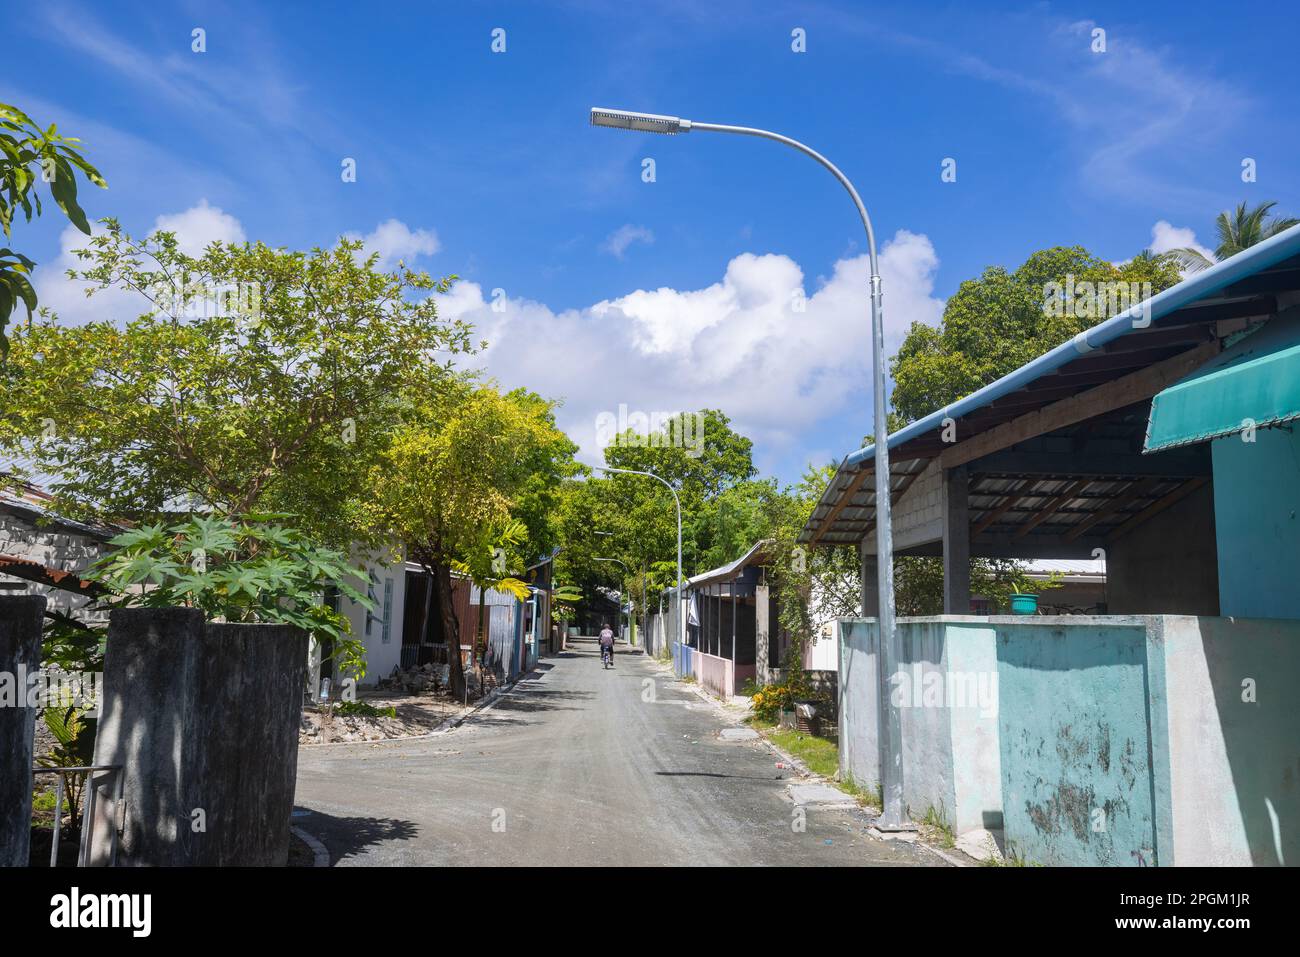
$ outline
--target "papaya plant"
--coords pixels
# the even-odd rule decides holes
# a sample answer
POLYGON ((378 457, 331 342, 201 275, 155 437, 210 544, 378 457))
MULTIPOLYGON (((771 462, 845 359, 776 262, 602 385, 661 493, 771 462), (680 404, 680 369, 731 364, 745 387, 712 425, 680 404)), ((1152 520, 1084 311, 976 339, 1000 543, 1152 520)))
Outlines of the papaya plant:
POLYGON ((115 549, 92 565, 83 576, 108 589, 99 604, 104 607, 196 607, 209 618, 233 622, 287 623, 300 627, 323 646, 331 643, 342 670, 358 680, 366 675, 363 643, 352 637, 348 618, 324 605, 323 596, 328 588, 372 611, 375 603, 351 583, 358 578, 342 553, 316 544, 302 533, 278 521, 285 515, 265 514, 240 517, 214 514, 192 515, 174 525, 150 524, 129 530, 108 542, 115 549))

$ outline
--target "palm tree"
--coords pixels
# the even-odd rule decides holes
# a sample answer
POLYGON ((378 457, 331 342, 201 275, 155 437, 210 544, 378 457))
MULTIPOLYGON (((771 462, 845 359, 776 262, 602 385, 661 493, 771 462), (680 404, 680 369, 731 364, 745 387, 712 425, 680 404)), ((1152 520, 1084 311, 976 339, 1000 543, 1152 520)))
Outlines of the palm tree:
POLYGON ((1243 200, 1232 214, 1225 210, 1217 216, 1216 225, 1219 241, 1212 259, 1197 250, 1189 247, 1172 250, 1182 268, 1188 272, 1197 272, 1234 255, 1300 222, 1297 218, 1282 218, 1269 215, 1276 201, 1263 202, 1251 211, 1243 200))

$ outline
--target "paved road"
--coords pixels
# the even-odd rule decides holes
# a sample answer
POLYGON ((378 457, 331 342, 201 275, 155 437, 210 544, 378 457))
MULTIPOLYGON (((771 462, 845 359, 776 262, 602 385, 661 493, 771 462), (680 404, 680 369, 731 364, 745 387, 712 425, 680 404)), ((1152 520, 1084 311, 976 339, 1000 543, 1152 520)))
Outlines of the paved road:
POLYGON ((732 724, 689 688, 640 655, 620 647, 615 669, 603 670, 593 642, 579 639, 571 651, 547 659, 509 694, 455 730, 425 740, 302 748, 299 758, 296 824, 323 842, 334 865, 931 865, 944 863, 925 849, 875 841, 862 834, 868 819, 862 810, 816 806, 805 808, 806 829, 795 829, 798 814, 787 789, 799 779, 775 766, 779 758, 762 742, 723 740, 718 733, 732 724))

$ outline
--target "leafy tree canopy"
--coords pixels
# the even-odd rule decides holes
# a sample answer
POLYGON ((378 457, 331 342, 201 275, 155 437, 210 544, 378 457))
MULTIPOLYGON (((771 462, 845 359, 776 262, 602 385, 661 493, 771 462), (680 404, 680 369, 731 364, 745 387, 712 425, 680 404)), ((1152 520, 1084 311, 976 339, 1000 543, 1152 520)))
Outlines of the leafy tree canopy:
POLYGON ((914 421, 988 384, 1118 312, 1113 301, 1098 300, 1094 315, 1079 314, 1081 310, 1047 308, 1053 285, 1120 283, 1150 284, 1151 295, 1177 283, 1181 277, 1174 256, 1138 257, 1118 266, 1077 247, 1053 247, 1035 253, 1013 272, 999 266, 988 267, 979 278, 963 282, 947 302, 939 328, 915 323, 890 364, 894 385, 892 404, 903 422, 914 421))
MULTIPOLYGON (((76 169, 95 185, 107 189, 103 176, 80 154, 77 139, 61 136, 53 123, 44 130, 18 107, 0 103, 0 224, 6 240, 10 239, 13 220, 20 210, 27 222, 42 211, 38 182, 47 183, 55 202, 72 223, 84 233, 90 234, 91 230, 85 214, 78 202, 76 169)), ((0 359, 9 351, 5 330, 14 309, 20 301, 25 306, 29 321, 37 307, 37 297, 28 277, 36 264, 27 257, 8 248, 0 248, 0 359)))
POLYGON ((70 328, 48 315, 15 335, 12 356, 0 373, 0 447, 53 479, 52 486, 65 513, 144 518, 171 509, 211 509, 236 514, 256 509, 288 512, 320 542, 344 545, 363 531, 349 504, 363 496, 370 466, 400 421, 399 393, 434 389, 450 376, 450 357, 470 349, 470 327, 439 318, 432 293, 447 290, 451 281, 412 270, 379 271, 375 256, 362 260, 359 241, 304 253, 253 244, 211 244, 199 258, 182 253, 172 233, 160 232, 136 242, 114 220, 105 220, 106 231, 78 254, 87 266, 71 276, 90 283, 89 294, 108 289, 135 291, 143 313, 127 322, 116 316, 70 328))

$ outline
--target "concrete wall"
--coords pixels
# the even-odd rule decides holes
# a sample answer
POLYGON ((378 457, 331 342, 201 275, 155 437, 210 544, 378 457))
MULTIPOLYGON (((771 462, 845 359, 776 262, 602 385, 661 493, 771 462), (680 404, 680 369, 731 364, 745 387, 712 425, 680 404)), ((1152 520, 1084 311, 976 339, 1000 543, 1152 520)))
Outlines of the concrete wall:
MULTIPOLYGON (((60 526, 40 526, 20 516, 0 511, 0 554, 34 561, 47 567, 80 575, 89 565, 108 551, 101 540, 90 535, 78 534, 60 526)), ((80 595, 0 574, 0 580, 16 582, 25 587, 18 590, 6 590, 5 595, 28 594, 46 596, 48 609, 70 614, 77 612, 87 604, 87 599, 80 595)), ((92 620, 102 620, 102 616, 92 620)))
POLYGON ((371 555, 358 552, 354 554, 354 567, 362 566, 363 574, 355 577, 350 583, 359 591, 370 594, 376 606, 371 613, 362 605, 345 598, 341 599, 340 610, 350 621, 353 636, 364 642, 367 662, 367 674, 360 684, 372 685, 382 678, 388 678, 401 661, 401 657, 406 581, 404 553, 399 550, 396 555, 371 555), (385 624, 385 604, 391 607, 385 624))
POLYGON ((1296 588, 1296 569, 1300 567, 1300 433, 1278 429, 1256 431, 1253 444, 1235 436, 1213 441, 1214 499, 1218 532, 1218 568, 1221 611, 1223 615, 1271 618, 1300 618, 1300 588, 1296 588))
POLYGON ((35 678, 40 667, 42 617, 47 603, 42 595, 0 598, 0 867, 28 866, 33 782, 33 738, 38 709, 27 707, 28 677, 35 678))
POLYGON ((1156 863, 1154 798, 1147 693, 1147 621, 1140 618, 1062 616, 1004 621, 997 626, 1000 758, 1002 767, 1005 841, 1010 852, 1032 862, 1046 864, 1135 865, 1156 863))
MULTIPOLYGON (((197 609, 121 609, 112 613, 106 647, 104 693, 95 751, 95 764, 124 766, 125 823, 118 860, 123 865, 234 865, 283 866, 287 857, 303 690, 307 636, 289 625, 207 624, 197 609)), ((108 849, 107 834, 97 831, 91 862, 104 864, 108 849)))
POLYGON ((1152 637, 1153 727, 1167 727, 1167 760, 1157 764, 1169 783, 1171 828, 1160 835, 1161 862, 1182 865, 1300 865, 1300 725, 1293 691, 1300 679, 1300 623, 1295 621, 1167 617, 1159 620, 1160 634, 1152 637))
POLYGON ((1218 569, 1211 557, 1216 551, 1215 493, 1206 485, 1106 547, 1108 613, 1112 615, 1159 614, 1220 615, 1218 569))
POLYGON ((803 669, 813 671, 835 671, 838 667, 839 635, 839 621, 827 623, 818 634, 804 644, 803 651, 803 669))
MULTIPOLYGON (((943 536, 943 487, 942 474, 936 459, 916 478, 894 506, 892 511, 895 549, 902 549, 941 540, 943 536)), ((871 541, 868 547, 874 554, 874 536, 868 536, 871 541)))
MULTIPOLYGON (((997 726, 996 660, 993 629, 978 619, 943 616, 898 620, 901 651, 900 672, 890 683, 901 712, 904 801, 914 816, 923 816, 932 808, 958 835, 977 828, 994 829, 1001 826, 1001 784, 997 726)), ((854 619, 840 621, 839 699, 841 767, 860 785, 875 789, 880 783, 877 726, 879 714, 878 638, 875 620, 854 619)))
MULTIPOLYGON (((971 825, 994 829, 1000 809, 1006 849, 1026 861, 1045 864, 1130 866, 1292 864, 1300 860, 1300 728, 1290 690, 1300 684, 1300 621, 1179 616, 1124 617, 1116 616, 1000 617, 946 616, 899 620, 903 670, 913 700, 902 700, 904 799, 915 816, 934 806, 960 834, 971 825), (923 694, 926 675, 981 674, 991 668, 996 676, 996 718, 990 722, 986 710, 928 704, 923 694)), ((852 620, 841 623, 840 767, 864 786, 879 783, 874 620, 852 620)))

